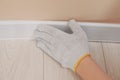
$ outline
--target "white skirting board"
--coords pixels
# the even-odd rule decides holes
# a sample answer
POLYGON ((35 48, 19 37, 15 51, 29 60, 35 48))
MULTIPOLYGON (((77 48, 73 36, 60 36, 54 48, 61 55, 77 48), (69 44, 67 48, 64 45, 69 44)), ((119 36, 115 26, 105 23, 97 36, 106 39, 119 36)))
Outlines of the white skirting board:
MULTIPOLYGON (((0 40, 9 39, 34 39, 33 34, 34 30, 36 29, 38 24, 47 24, 52 25, 60 29, 65 31, 69 31, 67 27, 66 28, 67 22, 65 21, 33 21, 25 20, 27 21, 19 20, 10 20, 6 21, 6 20, 4 21, 0 21, 0 40)), ((104 23, 99 23, 83 22, 79 22, 80 26, 84 29, 87 34, 89 42, 90 41, 96 41, 111 42, 120 42, 120 24, 116 24, 104 23)))

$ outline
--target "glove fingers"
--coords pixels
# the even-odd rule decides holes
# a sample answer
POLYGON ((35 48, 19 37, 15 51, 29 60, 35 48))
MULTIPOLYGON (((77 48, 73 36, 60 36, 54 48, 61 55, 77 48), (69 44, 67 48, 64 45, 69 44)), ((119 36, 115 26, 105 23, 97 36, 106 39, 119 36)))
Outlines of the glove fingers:
POLYGON ((47 33, 48 32, 40 31, 36 30, 34 33, 35 39, 38 40, 36 39, 40 40, 38 39, 43 39, 47 41, 49 43, 51 43, 54 38, 51 34, 47 33))
MULTIPOLYGON (((44 48, 44 50, 46 53, 50 54, 50 55, 53 54, 53 51, 56 51, 52 49, 55 49, 54 47, 55 47, 54 44, 56 40, 55 40, 55 38, 53 37, 53 35, 47 32, 44 31, 39 31, 38 29, 34 33, 38 45, 39 45, 39 43, 41 43, 42 42, 44 45, 42 48, 44 48), (49 49, 49 53, 48 53, 48 49, 49 49), (47 50, 45 50, 47 48, 47 50), (45 48, 44 47, 45 47, 45 48)), ((41 46, 40 46, 41 47, 41 46)))
POLYGON ((59 56, 57 56, 57 54, 54 46, 53 46, 49 44, 47 44, 45 40, 41 40, 41 41, 43 44, 41 46, 41 42, 39 45, 38 43, 39 48, 40 48, 49 56, 59 62, 60 58, 59 60, 59 56))
POLYGON ((74 20, 70 20, 68 23, 68 25, 71 29, 73 32, 73 34, 85 34, 84 30, 82 29, 78 23, 74 20))
POLYGON ((52 56, 53 52, 52 51, 53 46, 50 45, 46 40, 40 39, 38 40, 36 40, 37 47, 39 48, 47 54, 51 56, 52 56))
POLYGON ((67 35, 69 34, 65 32, 61 30, 60 30, 57 28, 47 25, 38 25, 37 31, 38 29, 38 31, 42 31, 47 33, 55 37, 61 36, 63 35, 67 35))
POLYGON ((37 41, 36 39, 36 46, 42 50, 44 52, 49 53, 50 51, 49 50, 42 40, 37 41))
POLYGON ((62 54, 58 54, 59 52, 63 53, 65 52, 63 50, 59 51, 58 51, 60 47, 61 46, 54 46, 60 43, 55 42, 49 43, 51 42, 44 40, 46 39, 41 38, 38 38, 37 40, 36 38, 37 46, 38 47, 42 50, 47 54, 53 58, 57 61, 59 61, 61 57, 58 57, 62 54), (41 45, 41 43, 42 43, 42 44, 41 45), (62 52, 62 51, 63 51, 64 52, 62 52))

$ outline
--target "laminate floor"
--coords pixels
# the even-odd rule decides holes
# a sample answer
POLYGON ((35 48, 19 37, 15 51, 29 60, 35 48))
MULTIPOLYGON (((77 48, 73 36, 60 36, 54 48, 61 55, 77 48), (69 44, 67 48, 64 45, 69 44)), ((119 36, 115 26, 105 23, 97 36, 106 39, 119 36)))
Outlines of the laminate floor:
MULTIPOLYGON (((45 54, 41 50, 37 48, 35 42, 32 40, 0 40, 0 80, 82 80, 71 71, 62 67, 55 61, 45 54)), ((120 43, 109 43, 93 42, 89 42, 90 52, 92 57, 99 66, 109 75, 114 79, 112 80, 120 80, 120 43)))

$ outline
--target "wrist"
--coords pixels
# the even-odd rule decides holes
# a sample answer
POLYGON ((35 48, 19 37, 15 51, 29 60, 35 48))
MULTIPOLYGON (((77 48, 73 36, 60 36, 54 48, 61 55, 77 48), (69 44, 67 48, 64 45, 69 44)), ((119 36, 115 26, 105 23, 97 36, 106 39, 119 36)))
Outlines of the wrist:
POLYGON ((79 57, 81 58, 77 59, 76 63, 74 65, 73 70, 76 74, 78 66, 82 63, 81 62, 89 56, 91 55, 88 53, 85 54, 79 57))
POLYGON ((91 57, 87 56, 89 57, 84 58, 78 66, 76 72, 79 76, 80 76, 85 80, 112 80, 99 66, 93 61, 91 57))

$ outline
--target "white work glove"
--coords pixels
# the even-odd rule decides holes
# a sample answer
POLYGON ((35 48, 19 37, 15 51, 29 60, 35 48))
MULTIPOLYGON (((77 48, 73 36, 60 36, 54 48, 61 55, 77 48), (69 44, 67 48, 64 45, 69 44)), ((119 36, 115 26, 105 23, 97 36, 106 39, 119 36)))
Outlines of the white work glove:
POLYGON ((57 61, 58 62, 64 67, 72 69, 74 71, 76 71, 76 69, 78 65, 82 59, 89 55, 89 53, 88 42, 87 37, 85 33, 78 23, 73 20, 71 20, 69 21, 67 26, 71 29, 73 33, 67 33, 56 28, 49 25, 38 25, 38 28, 36 29, 34 34, 35 36, 37 47, 41 49, 47 54, 57 61))

